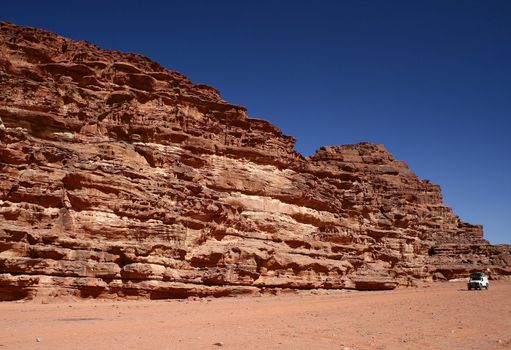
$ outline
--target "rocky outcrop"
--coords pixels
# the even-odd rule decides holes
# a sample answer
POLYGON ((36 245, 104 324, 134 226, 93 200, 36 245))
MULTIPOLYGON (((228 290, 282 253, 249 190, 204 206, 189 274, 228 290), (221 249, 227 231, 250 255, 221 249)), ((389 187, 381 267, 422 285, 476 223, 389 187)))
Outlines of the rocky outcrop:
POLYGON ((367 289, 390 289, 436 279, 454 278, 476 269, 487 269, 493 278, 511 274, 510 247, 490 246, 483 238, 483 227, 464 223, 442 202, 441 188, 415 176, 404 162, 395 160, 383 146, 365 143, 323 148, 307 159, 294 151, 295 140, 264 120, 248 118, 245 108, 225 102, 214 88, 194 84, 183 75, 167 70, 143 56, 103 50, 84 41, 73 41, 47 32, 0 22, 0 299, 5 300, 68 294, 86 297, 133 297, 166 298, 270 292, 285 289, 342 288, 367 289))

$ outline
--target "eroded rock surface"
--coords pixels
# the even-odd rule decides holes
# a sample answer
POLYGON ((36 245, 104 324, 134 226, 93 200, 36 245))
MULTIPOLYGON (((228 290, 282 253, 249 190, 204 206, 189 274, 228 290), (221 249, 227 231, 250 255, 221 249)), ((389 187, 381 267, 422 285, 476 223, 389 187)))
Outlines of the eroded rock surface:
POLYGON ((418 282, 459 277, 475 269, 486 269, 494 279, 511 274, 510 246, 491 246, 484 240, 482 226, 463 223, 442 201, 441 188, 415 176, 404 162, 395 160, 383 146, 365 143, 323 148, 307 159, 294 151, 295 140, 264 120, 248 118, 245 108, 227 103, 212 87, 193 84, 189 79, 139 55, 103 50, 84 41, 73 41, 47 32, 0 22, 0 299, 11 300, 46 295, 112 296, 162 298, 271 292, 281 288, 302 289, 325 288, 392 289, 399 285, 413 285, 418 282))

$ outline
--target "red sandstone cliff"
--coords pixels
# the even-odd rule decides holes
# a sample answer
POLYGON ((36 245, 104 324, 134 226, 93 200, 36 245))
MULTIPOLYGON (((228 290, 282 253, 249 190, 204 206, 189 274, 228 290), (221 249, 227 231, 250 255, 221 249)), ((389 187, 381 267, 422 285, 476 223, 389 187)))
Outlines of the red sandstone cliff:
POLYGON ((0 301, 32 297, 37 294, 166 298, 260 292, 280 288, 332 288, 387 289, 437 279, 460 277, 472 270, 487 269, 493 278, 511 274, 510 246, 490 246, 483 238, 482 226, 463 223, 442 201, 441 188, 415 176, 404 162, 395 160, 382 145, 362 144, 320 148, 314 156, 306 159, 294 151, 294 140, 266 121, 248 118, 244 107, 229 104, 211 87, 195 84, 179 73, 170 71, 142 56, 100 49, 84 41, 77 42, 43 31, 0 22, 0 301))

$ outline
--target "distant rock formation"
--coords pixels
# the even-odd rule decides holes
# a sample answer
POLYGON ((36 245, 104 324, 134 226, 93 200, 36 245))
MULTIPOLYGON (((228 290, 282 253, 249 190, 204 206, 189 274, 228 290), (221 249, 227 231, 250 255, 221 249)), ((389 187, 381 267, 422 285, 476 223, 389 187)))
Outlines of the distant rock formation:
POLYGON ((474 270, 486 270, 493 279, 511 275, 510 246, 492 246, 483 239, 482 226, 463 223, 442 201, 441 188, 415 176, 404 162, 395 160, 383 146, 365 143, 321 148, 314 156, 306 158, 294 151, 295 140, 268 122, 247 117, 246 109, 223 101, 215 88, 194 84, 184 76, 164 68, 143 56, 104 50, 83 41, 73 41, 45 31, 0 22, 0 300, 12 300, 45 296, 180 298, 190 296, 216 296, 313 288, 387 289, 440 279, 461 277, 474 270))

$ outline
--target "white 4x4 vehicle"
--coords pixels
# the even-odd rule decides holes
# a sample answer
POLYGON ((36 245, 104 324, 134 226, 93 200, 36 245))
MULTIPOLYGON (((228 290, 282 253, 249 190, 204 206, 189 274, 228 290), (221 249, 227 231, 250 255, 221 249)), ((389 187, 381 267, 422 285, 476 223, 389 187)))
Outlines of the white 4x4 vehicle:
POLYGON ((468 288, 469 290, 473 289, 477 289, 481 290, 483 288, 488 289, 489 285, 489 282, 488 277, 485 273, 481 272, 473 272, 475 273, 471 273, 468 283, 468 288))

